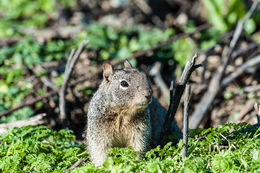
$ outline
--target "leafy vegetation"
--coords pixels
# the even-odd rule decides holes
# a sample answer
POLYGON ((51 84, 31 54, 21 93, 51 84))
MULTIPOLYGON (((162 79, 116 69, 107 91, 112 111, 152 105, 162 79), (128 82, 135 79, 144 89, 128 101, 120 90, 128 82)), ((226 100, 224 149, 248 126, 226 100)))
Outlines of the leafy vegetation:
MULTIPOLYGON (((136 153, 130 148, 114 148, 108 153, 110 156, 105 162, 103 168, 98 168, 88 161, 71 172, 75 173, 88 172, 135 172, 139 171, 152 172, 187 172, 260 172, 260 128, 256 128, 245 123, 239 124, 230 124, 222 125, 216 128, 202 129, 198 129, 190 131, 188 157, 182 160, 181 151, 183 144, 181 140, 176 146, 172 146, 170 142, 162 148, 159 146, 151 150, 147 153, 145 158, 136 158, 136 153)), ((68 172, 69 167, 80 158, 86 158, 87 154, 85 150, 85 146, 75 141, 75 137, 71 131, 65 130, 55 131, 43 126, 36 127, 32 126, 28 126, 20 128, 12 128, 0 137, 0 170, 4 172, 68 172)))
POLYGON ((146 29, 142 27, 135 26, 126 26, 119 29, 115 29, 115 28, 103 25, 96 23, 92 23, 86 30, 78 34, 77 40, 81 40, 88 39, 90 43, 89 48, 97 50, 101 50, 97 57, 107 61, 108 58, 125 59, 127 57, 131 56, 133 52, 140 50, 144 50, 148 49, 152 46, 156 45, 158 42, 166 40, 174 33, 174 29, 168 29, 164 31, 160 30, 157 28, 150 29, 146 29))
MULTIPOLYGON (((60 40, 56 41, 51 41, 45 44, 41 44, 36 41, 32 38, 28 37, 28 38, 23 39, 14 45, 13 47, 0 49, 0 66, 1 64, 0 73, 0 110, 3 111, 13 107, 18 104, 22 103, 22 101, 27 95, 33 91, 33 86, 30 79, 29 81, 27 77, 28 70, 32 70, 35 65, 45 62, 49 61, 58 60, 65 57, 65 53, 67 53, 63 51, 69 47, 69 42, 65 42, 60 40)), ((29 117, 33 114, 33 109, 27 107, 14 113, 10 116, 6 117, 0 117, 0 122, 11 122, 16 120, 25 119, 29 117)), ((39 73, 38 75, 43 75, 39 73)))
POLYGON ((84 145, 75 142, 75 137, 72 133, 72 131, 65 130, 61 130, 58 132, 50 129, 45 126, 40 126, 36 127, 30 126, 25 126, 27 127, 9 129, 9 131, 1 136, 0 137, 0 168, 1 172, 66 172, 67 168, 75 162, 81 157, 86 157, 87 155, 84 149, 84 145))
MULTIPOLYGON (((181 140, 176 147, 169 143, 162 148, 158 147, 148 152, 145 158, 136 160, 136 154, 129 148, 115 148, 110 151, 111 157, 108 158, 104 164, 103 170, 108 170, 112 172, 136 172, 140 170, 147 172, 226 172, 260 172, 260 128, 256 128, 247 134, 243 131, 253 127, 245 123, 239 124, 228 124, 215 128, 203 129, 198 129, 191 131, 191 138, 189 138, 188 158, 182 159, 181 152, 183 144, 181 140)), ((85 171, 89 171, 96 170, 88 162, 84 166, 77 168, 73 171, 79 173, 85 171)))
MULTIPOLYGON (((245 4, 243 1, 237 0, 232 0, 228 1, 224 0, 210 0, 206 1, 203 1, 206 11, 207 9, 208 16, 208 20, 219 30, 223 32, 226 32, 230 27, 234 26, 235 23, 245 15, 246 11, 245 4)), ((256 27, 256 23, 254 19, 250 19, 245 25, 245 29, 248 34, 250 34, 255 31, 256 27)))

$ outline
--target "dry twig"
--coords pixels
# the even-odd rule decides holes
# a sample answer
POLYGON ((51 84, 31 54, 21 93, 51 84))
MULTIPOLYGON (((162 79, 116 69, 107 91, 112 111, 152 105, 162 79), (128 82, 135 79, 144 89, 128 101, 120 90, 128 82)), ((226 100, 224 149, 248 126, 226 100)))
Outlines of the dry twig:
POLYGON ((260 84, 258 85, 248 86, 244 88, 244 91, 249 93, 259 91, 260 89, 260 84))
POLYGON ((208 59, 210 55, 211 55, 215 48, 215 46, 214 46, 210 48, 206 51, 205 58, 205 59, 203 63, 203 69, 201 77, 201 83, 204 84, 205 82, 205 80, 206 76, 205 78, 207 68, 208 66, 208 59))
POLYGON ((174 117, 175 115, 180 102, 181 97, 185 89, 185 87, 193 71, 197 68, 203 65, 200 64, 196 65, 196 61, 197 55, 196 53, 191 60, 187 62, 181 77, 180 81, 177 83, 176 84, 176 85, 173 89, 173 83, 172 81, 170 92, 171 90, 170 97, 170 102, 169 107, 165 120, 161 137, 162 144, 164 144, 166 141, 171 132, 171 125, 174 119, 174 117))
POLYGON ((234 122, 237 123, 237 122, 241 122, 246 115, 253 110, 254 106, 254 105, 256 101, 255 99, 248 101, 246 105, 241 111, 237 117, 234 122))
POLYGON ((87 158, 81 158, 71 166, 68 170, 73 170, 74 169, 87 160, 87 158))
POLYGON ((260 104, 259 106, 257 102, 255 102, 254 108, 256 112, 257 122, 258 125, 260 125, 260 104))
POLYGON ((28 27, 23 27, 19 26, 17 29, 17 31, 23 34, 26 34, 34 36, 39 42, 45 42, 46 40, 50 40, 54 38, 55 37, 67 38, 75 36, 78 33, 83 30, 84 26, 82 25, 78 25, 74 26, 63 26, 57 27, 45 28, 44 30, 40 30, 28 27))
POLYGON ((188 84, 186 84, 186 90, 184 103, 184 107, 183 124, 183 143, 182 154, 182 158, 185 158, 187 156, 188 144, 188 134, 189 136, 188 126, 189 122, 188 118, 189 104, 191 93, 191 86, 188 84))
POLYGON ((225 87, 231 82, 239 76, 246 70, 250 67, 260 63, 260 55, 257 56, 251 59, 246 62, 232 73, 228 76, 224 78, 221 84, 222 89, 223 88, 225 87))
POLYGON ((0 48, 5 47, 7 47, 18 42, 20 39, 16 38, 1 38, 0 43, 0 48))
POLYGON ((55 91, 52 91, 48 93, 45 94, 45 95, 35 98, 37 99, 29 100, 29 101, 19 105, 17 107, 10 109, 7 110, 1 113, 0 112, 0 117, 8 115, 15 111, 27 106, 30 106, 40 101, 50 97, 58 93, 58 90, 53 90, 55 91))
POLYGON ((150 75, 154 77, 154 81, 155 83, 160 89, 162 93, 164 98, 168 96, 169 91, 168 88, 163 79, 160 72, 162 64, 160 62, 156 62, 153 66, 151 70, 150 71, 150 75))
POLYGON ((39 114, 32 117, 26 120, 20 120, 10 123, 4 123, 0 124, 0 135, 4 133, 8 128, 13 127, 21 127, 29 125, 36 125, 34 126, 41 125, 47 123, 47 119, 45 119, 46 114, 44 113, 40 114, 39 114))
POLYGON ((232 53, 232 57, 234 58, 242 55, 252 50, 255 50, 259 48, 260 47, 260 43, 256 43, 254 42, 249 44, 248 44, 246 48, 240 49, 237 50, 232 53))
POLYGON ((88 43, 88 41, 83 41, 83 42, 77 50, 76 54, 74 48, 71 52, 66 65, 65 69, 63 82, 59 92, 59 100, 60 116, 59 118, 62 124, 63 128, 67 128, 68 126, 67 122, 67 118, 65 110, 66 102, 65 97, 66 91, 68 84, 68 82, 74 67, 76 63, 79 58, 80 54, 81 54, 88 43))
POLYGON ((49 78, 46 77, 42 77, 39 79, 43 82, 41 83, 45 83, 43 84, 50 88, 54 90, 58 90, 58 88, 54 83, 47 79, 49 78))

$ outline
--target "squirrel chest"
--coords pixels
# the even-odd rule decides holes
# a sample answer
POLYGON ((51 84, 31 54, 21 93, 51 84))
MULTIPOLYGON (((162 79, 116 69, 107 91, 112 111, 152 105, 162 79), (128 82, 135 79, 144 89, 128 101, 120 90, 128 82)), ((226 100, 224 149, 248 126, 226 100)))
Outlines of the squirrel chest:
POLYGON ((105 119, 104 117, 103 121, 103 125, 107 127, 109 135, 111 138, 111 140, 113 147, 125 147, 130 145, 130 143, 131 139, 135 137, 134 135, 144 127, 144 119, 146 119, 147 113, 145 112, 141 112, 133 115, 128 112, 130 111, 122 113, 118 114, 119 113, 113 114, 107 114, 105 119))

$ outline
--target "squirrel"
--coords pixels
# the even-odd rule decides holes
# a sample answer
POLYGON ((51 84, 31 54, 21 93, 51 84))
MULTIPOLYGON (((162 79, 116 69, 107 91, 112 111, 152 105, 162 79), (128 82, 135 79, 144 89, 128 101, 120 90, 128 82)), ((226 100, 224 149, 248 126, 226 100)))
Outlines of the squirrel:
MULTIPOLYGON (((91 161, 97 166, 101 166, 104 162, 107 156, 105 152, 109 151, 112 147, 126 147, 131 146, 136 152, 139 157, 143 157, 150 148, 159 144, 159 140, 163 127, 167 111, 152 94, 151 84, 149 79, 145 73, 137 69, 132 67, 127 59, 124 63, 124 68, 114 70, 113 66, 107 63, 103 65, 103 80, 98 89, 93 96, 88 109, 86 133, 87 148, 91 161)), ((175 120, 174 119, 172 126, 172 132, 180 132, 175 120)))

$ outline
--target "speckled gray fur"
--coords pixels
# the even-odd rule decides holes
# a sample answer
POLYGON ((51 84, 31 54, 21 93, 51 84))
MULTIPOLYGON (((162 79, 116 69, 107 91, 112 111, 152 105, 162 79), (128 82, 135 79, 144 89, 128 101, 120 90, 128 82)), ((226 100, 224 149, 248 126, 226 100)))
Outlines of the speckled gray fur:
MULTIPOLYGON (((106 152, 113 147, 123 147, 132 146, 139 156, 143 156, 147 150, 149 150, 151 146, 157 146, 159 138, 163 125, 167 110, 163 107, 161 105, 156 98, 152 97, 152 91, 149 79, 147 77, 143 72, 131 67, 130 63, 126 60, 124 69, 114 70, 112 66, 108 64, 104 64, 103 80, 91 101, 89 106, 87 118, 88 118, 86 131, 87 135, 87 147, 91 161, 97 166, 102 165, 106 158, 106 152), (123 87, 120 83, 125 80, 129 85, 128 87, 123 87)), ((173 123, 173 131, 179 131, 175 121, 173 123)))

